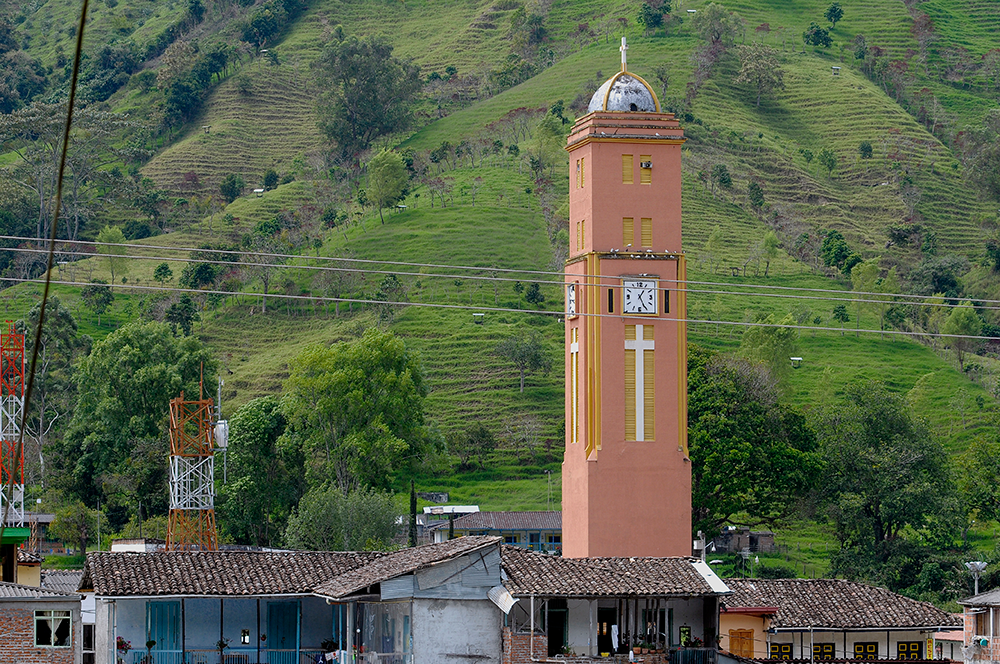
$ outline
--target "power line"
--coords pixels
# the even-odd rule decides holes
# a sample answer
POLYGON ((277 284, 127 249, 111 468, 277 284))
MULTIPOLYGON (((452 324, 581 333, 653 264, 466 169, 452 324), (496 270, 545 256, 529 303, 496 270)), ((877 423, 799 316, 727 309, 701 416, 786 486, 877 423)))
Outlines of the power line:
MULTIPOLYGON (((557 276, 560 280, 534 279, 517 279, 492 275, 445 274, 369 268, 361 271, 374 274, 405 274, 422 278, 468 279, 474 281, 503 282, 522 282, 555 285, 566 284, 564 272, 508 268, 406 262, 343 257, 311 256, 273 252, 244 251, 120 243, 100 243, 105 246, 154 249, 266 258, 314 260, 369 265, 448 269, 498 273, 557 276)), ((942 296, 796 287, 761 284, 737 284, 660 278, 660 282, 698 286, 715 286, 788 292, 831 293, 842 297, 822 297, 788 294, 687 288, 687 292, 713 294, 873 304, 903 304, 951 308, 962 304, 940 300, 942 296), (875 299, 860 299, 860 295, 875 299)), ((302 264, 255 262, 239 262, 199 258, 195 260, 172 256, 156 256, 123 254, 110 257, 138 260, 190 262, 227 266, 271 267, 309 271, 328 271, 355 272, 353 268, 302 264)), ((1000 310, 1000 300, 975 298, 977 309, 1000 310)), ((0 247, 0 251, 45 253, 39 249, 0 247)), ((74 252, 74 256, 100 257, 109 255, 96 252, 74 252)), ((585 284, 585 287, 601 287, 622 288, 620 284, 585 284)), ((0 239, 27 239, 17 236, 0 236, 0 239)), ((78 244, 94 244, 81 241, 69 241, 78 244)))
MULTIPOLYGON (((518 313, 565 317, 565 312, 559 312, 484 305, 485 306, 423 302, 391 301, 352 297, 336 297, 238 291, 209 290, 155 286, 122 285, 115 288, 131 290, 162 292, 173 292, 211 295, 260 297, 309 302, 327 302, 429 308, 497 313, 518 313)), ((741 327, 760 327, 820 331, 849 332, 922 338, 949 338, 999 341, 997 337, 876 329, 827 327, 790 324, 686 318, 679 318, 671 316, 643 316, 642 320, 660 320, 700 324, 727 325, 741 327)), ((599 319, 604 318, 622 319, 634 317, 610 313, 589 313, 579 312, 575 316, 599 319)), ((40 280, 0 277, 0 281, 38 284, 40 280)), ((91 286, 91 283, 53 280, 54 284, 73 286, 91 286)))

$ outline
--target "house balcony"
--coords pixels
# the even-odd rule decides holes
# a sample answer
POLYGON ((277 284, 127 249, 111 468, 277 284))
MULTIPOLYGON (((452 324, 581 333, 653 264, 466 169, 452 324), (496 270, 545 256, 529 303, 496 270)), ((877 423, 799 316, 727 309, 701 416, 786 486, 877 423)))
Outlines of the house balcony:
MULTIPOLYGON (((217 649, 153 650, 148 653, 144 650, 133 651, 129 653, 127 658, 118 657, 119 664, 313 664, 323 660, 324 653, 318 649, 275 649, 240 647, 229 647, 221 655, 217 649)), ((377 660, 382 664, 397 664, 394 660, 377 660)), ((398 664, 408 664, 401 659, 398 664)))

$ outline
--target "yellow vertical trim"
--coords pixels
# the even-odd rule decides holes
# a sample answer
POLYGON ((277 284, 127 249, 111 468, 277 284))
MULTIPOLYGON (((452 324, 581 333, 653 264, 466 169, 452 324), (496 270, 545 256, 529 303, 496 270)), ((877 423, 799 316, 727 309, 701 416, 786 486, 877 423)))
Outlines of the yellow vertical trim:
POLYGON ((629 154, 622 154, 622 183, 630 185, 633 184, 634 180, 633 155, 629 154))
POLYGON ((634 218, 628 217, 630 218, 623 218, 623 240, 624 246, 623 248, 634 243, 634 218))
POLYGON ((582 227, 581 222, 578 221, 576 224, 576 248, 577 252, 582 251, 583 242, 582 241, 582 227))
MULTIPOLYGON (((581 324, 586 326, 585 331, 586 340, 585 347, 587 367, 587 392, 586 396, 587 416, 585 423, 585 452, 587 460, 594 460, 596 451, 601 450, 601 390, 600 386, 601 346, 601 318, 584 317, 581 324)), ((591 254, 586 257, 586 275, 587 285, 585 294, 586 312, 599 311, 601 290, 600 285, 600 263, 597 255, 591 254)))
POLYGON ((641 218, 641 247, 652 247, 652 227, 651 218, 641 218))
POLYGON ((585 157, 582 157, 580 161, 580 186, 581 188, 585 187, 585 157))
POLYGON ((581 160, 577 158, 576 163, 576 188, 581 188, 581 160))
MULTIPOLYGON (((655 416, 655 399, 654 395, 655 383, 654 349, 643 349, 644 357, 644 440, 649 441, 655 440, 655 432, 654 428, 655 416)), ((652 326, 648 325, 643 328, 648 329, 652 332, 652 326)), ((653 338, 651 334, 645 338, 653 338)))
POLYGON ((580 239, 581 243, 580 247, 582 251, 585 244, 586 239, 585 220, 581 220, 580 225, 580 239))
POLYGON ((640 184, 645 185, 651 185, 651 168, 642 167, 642 164, 651 162, 651 155, 640 155, 640 184))
POLYGON ((687 362, 686 294, 686 259, 682 254, 678 259, 677 264, 676 311, 678 347, 677 351, 678 373, 678 405, 679 447, 685 457, 689 456, 687 435, 688 431, 687 415, 688 411, 687 362))

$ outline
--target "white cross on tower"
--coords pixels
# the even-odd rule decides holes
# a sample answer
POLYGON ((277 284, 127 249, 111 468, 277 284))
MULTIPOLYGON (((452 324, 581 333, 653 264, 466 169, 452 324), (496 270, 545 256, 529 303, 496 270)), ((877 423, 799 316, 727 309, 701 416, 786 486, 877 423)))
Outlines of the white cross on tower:
POLYGON ((625 339, 625 350, 634 350, 635 354, 635 441, 645 441, 645 374, 644 350, 654 350, 654 340, 644 338, 643 325, 635 325, 635 339, 625 339))
POLYGON ((575 443, 579 440, 578 425, 579 427, 579 390, 578 386, 579 376, 579 339, 578 341, 579 328, 573 328, 571 332, 571 341, 570 345, 571 361, 571 441, 575 443))
POLYGON ((622 70, 623 72, 627 71, 627 60, 626 56, 628 48, 625 37, 623 36, 621 41, 621 45, 620 49, 621 53, 621 58, 622 70))

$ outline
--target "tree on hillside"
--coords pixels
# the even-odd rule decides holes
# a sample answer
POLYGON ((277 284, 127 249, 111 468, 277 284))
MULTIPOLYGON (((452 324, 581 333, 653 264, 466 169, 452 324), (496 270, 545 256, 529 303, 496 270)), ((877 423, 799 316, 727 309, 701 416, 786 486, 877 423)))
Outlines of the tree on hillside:
POLYGON ((219 186, 221 193, 227 204, 230 204, 240 197, 245 187, 245 182, 239 174, 229 173, 222 181, 219 186))
POLYGON ((294 549, 325 551, 361 551, 384 550, 391 548, 400 530, 397 522, 399 511, 394 504, 392 494, 379 492, 373 489, 361 488, 345 493, 334 485, 316 487, 303 496, 288 522, 285 539, 287 545, 294 549))
POLYGON ((273 169, 268 169, 263 175, 261 183, 263 188, 268 191, 272 190, 278 186, 279 182, 279 174, 273 169))
POLYGON ((832 176, 832 172, 837 167, 838 160, 835 154, 830 150, 824 147, 819 153, 817 158, 822 166, 828 170, 828 176, 832 176))
POLYGON ((954 349, 961 368, 964 372, 965 353, 972 352, 981 345, 978 339, 965 338, 979 336, 982 328, 982 321, 976 312, 971 301, 967 300, 953 308, 951 313, 945 321, 941 328, 941 333, 948 335, 960 335, 954 337, 946 338, 945 343, 954 349))
POLYGON ((460 469, 471 470, 475 459, 481 469, 485 469, 486 459, 497 447, 497 440, 493 432, 480 422, 472 423, 470 428, 463 432, 457 432, 449 438, 447 450, 459 458, 460 469))
POLYGON ((378 208, 381 223, 384 224, 382 209, 395 205, 404 195, 408 179, 406 170, 400 155, 396 152, 383 150, 369 161, 367 168, 369 201, 375 204, 378 208))
POLYGON ((832 28, 835 28, 837 22, 838 22, 843 18, 844 12, 839 2, 833 2, 826 10, 823 17, 830 22, 832 28))
POLYGON ((301 457, 292 450, 279 444, 287 424, 279 397, 265 396, 242 405, 229 420, 228 471, 228 482, 220 487, 219 521, 222 528, 240 543, 262 546, 278 546, 293 506, 303 490, 300 469, 301 457))
POLYGON ((829 31, 815 22, 811 22, 809 27, 803 34, 803 40, 806 45, 817 46, 821 46, 827 48, 832 45, 832 39, 829 34, 829 31))
POLYGON ((408 61, 401 60, 392 55, 393 46, 382 37, 368 37, 361 39, 353 36, 335 40, 325 48, 315 65, 322 93, 319 98, 320 128, 329 139, 335 143, 342 159, 355 159, 357 154, 368 148, 373 140, 384 135, 405 130, 412 120, 411 106, 422 86, 419 68, 408 61))
POLYGON ((164 315, 164 319, 171 327, 172 332, 176 335, 179 326, 184 335, 191 335, 193 323, 201 319, 196 306, 188 294, 185 293, 180 296, 177 301, 171 304, 167 309, 164 315))
POLYGON ((978 190, 982 196, 1000 202, 1000 109, 993 109, 988 112, 981 125, 969 127, 963 136, 961 144, 964 166, 964 175, 978 190))
POLYGON ((710 269, 713 274, 716 272, 718 261, 718 255, 723 247, 723 232, 720 225, 716 225, 710 234, 704 246, 704 251, 709 264, 710 269))
POLYGON ((799 499, 812 489, 819 477, 821 462, 817 449, 815 434, 797 410, 780 402, 777 381, 763 365, 721 355, 692 346, 688 358, 688 425, 692 478, 693 530, 716 532, 723 523, 771 524, 789 513, 799 499))
MULTIPOLYGON (((32 397, 25 421, 25 434, 28 440, 25 445, 26 455, 38 458, 37 478, 31 478, 32 463, 28 462, 28 482, 46 487, 47 478, 46 459, 49 450, 50 434, 56 434, 63 428, 72 412, 76 394, 73 378, 77 360, 89 352, 91 340, 87 335, 79 335, 77 323, 69 311, 56 296, 51 296, 47 304, 45 322, 38 344, 38 353, 32 397)), ((37 304, 29 311, 26 321, 18 321, 18 328, 25 333, 25 350, 28 357, 34 352, 35 336, 41 304, 37 304)))
POLYGON ((841 323, 842 335, 843 337, 843 327, 844 323, 849 322, 850 318, 847 308, 844 304, 838 304, 833 308, 832 315, 833 319, 841 323))
POLYGON ((173 273, 168 264, 165 262, 160 264, 154 269, 153 278, 154 280, 162 284, 171 281, 173 277, 173 273))
POLYGON ((699 9, 692 20, 693 28, 703 40, 712 44, 717 44, 726 46, 731 45, 739 32, 743 21, 738 15, 725 9, 722 5, 713 2, 706 7, 699 9))
POLYGON ((53 537, 60 541, 76 544, 77 555, 85 555, 87 544, 95 541, 97 516, 96 510, 89 508, 81 500, 74 500, 57 510, 55 518, 50 527, 50 531, 53 537))
POLYGON ((793 316, 788 314, 778 321, 771 313, 757 325, 752 326, 744 332, 740 347, 739 354, 751 362, 765 365, 773 377, 780 382, 785 382, 791 373, 790 357, 796 354, 798 346, 798 331, 790 326, 796 324, 793 316))
POLYGON ((779 250, 780 246, 780 242, 776 234, 773 230, 769 229, 765 234, 761 241, 761 245, 760 254, 765 262, 765 269, 764 276, 767 278, 770 264, 777 259, 780 254, 779 250))
POLYGON ((761 43, 751 42, 750 44, 742 45, 737 49, 740 60, 741 68, 733 82, 738 85, 749 84, 756 92, 756 107, 759 108, 762 96, 780 89, 784 89, 783 72, 779 63, 777 50, 761 43))
POLYGON ((859 142, 858 151, 859 155, 861 159, 871 159, 873 155, 873 147, 870 141, 865 141, 859 142))
POLYGON ((319 486, 328 481, 333 483, 344 493, 362 486, 388 489, 397 471, 423 454, 427 439, 424 423, 424 400, 427 390, 418 360, 403 342, 389 333, 369 328, 358 341, 308 347, 290 363, 290 374, 284 385, 284 411, 289 423, 290 443, 301 449, 305 457, 306 476, 311 486, 319 486))
POLYGON ((116 281, 116 275, 123 276, 129 274, 129 259, 127 255, 127 247, 121 246, 127 242, 120 227, 106 225, 99 233, 96 238, 97 252, 102 255, 110 273, 112 288, 116 281))
POLYGON ((114 300, 114 295, 107 283, 100 279, 93 279, 89 285, 82 288, 80 294, 81 298, 84 302, 98 318, 98 326, 101 326, 101 317, 111 306, 114 300))
POLYGON ((961 470, 959 482, 969 508, 976 511, 981 520, 1000 520, 1000 419, 994 413, 991 424, 987 429, 991 433, 978 436, 969 446, 958 465, 961 470))
POLYGON ((665 2, 662 0, 653 0, 642 3, 636 20, 638 24, 643 26, 646 35, 653 34, 664 22, 664 15, 670 11, 670 5, 669 0, 665 2))
POLYGON ((184 392, 188 398, 198 398, 200 381, 214 385, 216 361, 195 337, 174 337, 167 324, 156 322, 134 322, 125 325, 95 344, 91 353, 80 361, 74 379, 80 395, 66 436, 59 446, 59 461, 67 487, 73 495, 93 506, 103 496, 102 504, 120 508, 137 498, 154 512, 166 509, 166 476, 168 401, 184 392))
POLYGON ((547 355, 538 334, 522 334, 509 337, 499 342, 492 353, 512 363, 519 373, 520 379, 520 392, 523 394, 526 374, 540 370, 546 374, 551 368, 551 360, 547 355))
POLYGON ((846 401, 826 413, 817 429, 826 463, 821 495, 834 524, 841 549, 831 556, 834 573, 898 588, 900 569, 890 563, 905 555, 910 541, 945 536, 952 532, 957 510, 948 458, 939 440, 932 435, 926 423, 917 418, 904 398, 891 392, 879 381, 866 381, 847 385, 846 401))

